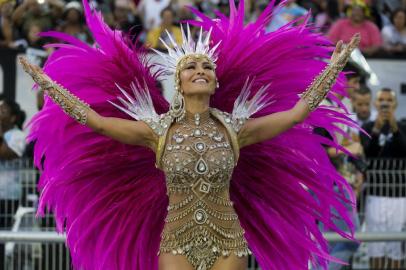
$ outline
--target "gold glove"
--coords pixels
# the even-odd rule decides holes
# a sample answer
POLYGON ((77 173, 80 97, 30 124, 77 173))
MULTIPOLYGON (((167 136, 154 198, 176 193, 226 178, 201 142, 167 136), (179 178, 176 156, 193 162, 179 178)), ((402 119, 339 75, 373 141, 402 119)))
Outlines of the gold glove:
POLYGON ((353 50, 359 45, 360 39, 359 34, 355 34, 352 38, 349 44, 343 49, 342 41, 338 43, 332 57, 331 62, 313 81, 303 94, 301 98, 305 100, 308 104, 310 111, 313 111, 324 99, 331 88, 335 82, 339 74, 342 70, 348 61, 353 50))
POLYGON ((81 124, 85 125, 87 121, 87 114, 89 110, 89 105, 82 101, 63 87, 50 79, 43 71, 42 69, 37 66, 30 64, 25 57, 19 57, 19 60, 24 69, 43 90, 47 93, 50 98, 62 108, 64 112, 73 118, 81 124))

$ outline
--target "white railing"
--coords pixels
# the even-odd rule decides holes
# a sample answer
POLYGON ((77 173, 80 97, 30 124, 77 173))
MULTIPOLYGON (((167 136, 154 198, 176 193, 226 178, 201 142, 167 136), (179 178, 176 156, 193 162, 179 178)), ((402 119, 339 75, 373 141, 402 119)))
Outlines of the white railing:
MULTIPOLYGON (((52 215, 48 214, 43 218, 38 219, 35 215, 38 196, 36 185, 38 180, 38 172, 32 167, 32 163, 26 159, 9 162, 0 162, 0 180, 1 182, 1 172, 16 179, 15 186, 7 186, 7 190, 1 190, 0 186, 0 194, 13 195, 5 199, 0 197, 1 208, 0 217, 0 269, 9 270, 60 270, 71 269, 69 253, 65 245, 65 235, 60 235, 55 232, 55 227, 52 215)), ((365 225, 365 204, 369 195, 378 191, 388 190, 406 198, 406 160, 395 160, 369 160, 370 164, 364 189, 359 198, 359 216, 363 224, 365 225), (386 183, 382 179, 391 181, 386 183)), ((355 257, 352 269, 368 269, 368 257, 364 254, 368 243, 376 241, 383 242, 393 241, 406 243, 406 231, 395 232, 387 231, 371 232, 365 230, 365 226, 362 226, 359 232, 355 233, 355 238, 362 242, 361 247, 355 257)), ((325 232, 326 239, 332 242, 338 242, 349 241, 333 233, 325 232)), ((250 257, 249 270, 259 269, 254 257, 250 257)))

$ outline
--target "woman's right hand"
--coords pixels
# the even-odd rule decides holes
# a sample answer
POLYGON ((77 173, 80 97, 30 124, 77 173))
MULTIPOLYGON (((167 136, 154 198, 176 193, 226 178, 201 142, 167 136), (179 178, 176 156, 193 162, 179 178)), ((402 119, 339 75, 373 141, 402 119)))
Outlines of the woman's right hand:
POLYGON ((51 86, 54 82, 49 78, 39 66, 29 63, 29 61, 24 57, 19 57, 19 61, 23 68, 25 72, 29 74, 38 85, 46 92, 51 86))

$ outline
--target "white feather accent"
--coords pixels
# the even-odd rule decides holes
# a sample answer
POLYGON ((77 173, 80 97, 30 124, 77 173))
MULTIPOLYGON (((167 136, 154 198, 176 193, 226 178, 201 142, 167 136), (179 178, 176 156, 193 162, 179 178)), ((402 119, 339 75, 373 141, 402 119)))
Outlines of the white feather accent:
POLYGON ((109 102, 116 107, 126 113, 132 117, 137 120, 143 120, 150 119, 154 121, 159 121, 159 116, 156 112, 153 105, 151 95, 150 97, 149 91, 145 83, 145 89, 141 89, 139 85, 136 85, 133 81, 130 86, 134 96, 133 98, 122 88, 117 84, 116 85, 118 88, 126 98, 128 100, 118 97, 120 101, 125 107, 116 104, 110 101, 109 102))
POLYGON ((248 77, 241 92, 235 101, 231 117, 233 128, 238 132, 249 117, 272 103, 269 98, 266 94, 266 90, 269 88, 270 84, 265 85, 261 87, 253 97, 249 101, 248 99, 251 93, 252 86, 255 79, 251 80, 248 77))
POLYGON ((125 106, 118 105, 113 102, 109 101, 110 103, 136 120, 140 120, 146 122, 158 135, 162 135, 165 129, 169 126, 172 120, 167 114, 161 115, 157 114, 153 105, 152 99, 149 93, 149 88, 148 90, 147 85, 144 81, 144 88, 143 90, 138 82, 134 83, 133 81, 130 86, 133 93, 134 98, 130 96, 127 92, 117 84, 116 85, 122 93, 126 99, 117 96, 118 100, 125 106))

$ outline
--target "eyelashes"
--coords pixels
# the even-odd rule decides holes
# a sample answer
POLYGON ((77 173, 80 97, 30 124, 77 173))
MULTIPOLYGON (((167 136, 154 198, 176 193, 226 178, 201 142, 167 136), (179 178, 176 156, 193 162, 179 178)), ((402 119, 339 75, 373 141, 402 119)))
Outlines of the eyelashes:
MULTIPOLYGON (((215 69, 211 66, 205 66, 202 68, 209 70, 213 70, 215 69)), ((188 66, 184 69, 189 69, 190 70, 195 69, 195 66, 191 65, 192 66, 188 66)))

